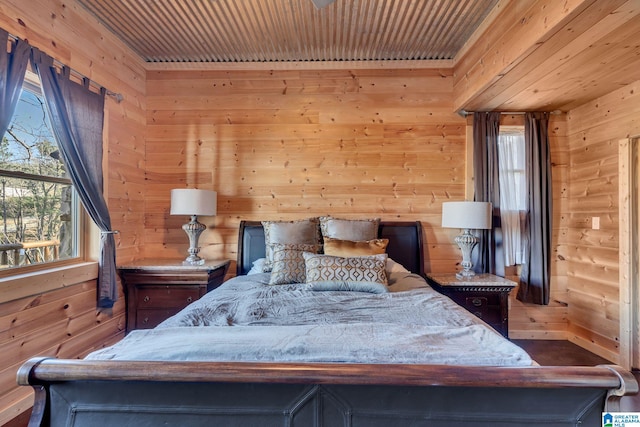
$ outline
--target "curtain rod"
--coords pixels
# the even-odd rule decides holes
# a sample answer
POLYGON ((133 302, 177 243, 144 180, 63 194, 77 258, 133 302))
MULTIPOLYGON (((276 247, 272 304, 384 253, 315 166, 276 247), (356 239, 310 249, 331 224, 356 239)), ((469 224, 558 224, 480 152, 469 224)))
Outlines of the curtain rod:
MULTIPOLYGON (((81 73, 77 71, 57 60, 53 59, 54 65, 60 68, 65 67, 70 70, 70 74, 77 78, 81 80, 85 79, 89 80, 89 84, 99 89, 105 88, 105 94, 114 98, 117 103, 120 103, 124 98, 122 94, 110 90, 91 79, 85 76, 81 73)), ((21 40, 18 37, 9 33, 9 39, 15 41, 21 40)))
MULTIPOLYGON (((502 115, 523 115, 527 113, 528 112, 522 111, 514 112, 500 111, 499 113, 502 115)), ((458 111, 459 115, 465 118, 469 115, 475 113, 474 111, 467 111, 463 109, 462 109, 458 111)), ((561 110, 558 109, 550 112, 548 114, 557 115, 563 114, 561 110)))

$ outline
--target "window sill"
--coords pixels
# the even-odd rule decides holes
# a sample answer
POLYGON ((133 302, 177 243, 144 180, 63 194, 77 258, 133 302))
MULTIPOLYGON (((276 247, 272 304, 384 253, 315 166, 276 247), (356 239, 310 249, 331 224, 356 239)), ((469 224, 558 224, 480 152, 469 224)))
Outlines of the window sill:
POLYGON ((98 263, 94 261, 77 263, 29 272, 21 273, 0 278, 0 303, 6 302, 26 297, 40 294, 61 288, 92 280, 96 280, 98 276, 98 263))

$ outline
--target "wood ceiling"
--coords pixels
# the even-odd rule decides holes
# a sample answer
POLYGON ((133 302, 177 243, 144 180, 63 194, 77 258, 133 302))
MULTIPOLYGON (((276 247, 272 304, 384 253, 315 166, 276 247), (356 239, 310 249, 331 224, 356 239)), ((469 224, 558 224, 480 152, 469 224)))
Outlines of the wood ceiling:
POLYGON ((637 90, 632 83, 640 81, 640 0, 516 0, 505 2, 503 10, 496 16, 493 24, 464 56, 454 66, 455 109, 513 111, 568 111, 604 95, 625 88, 618 96, 633 96, 637 90))
POLYGON ((199 64, 283 66, 290 62, 323 65, 354 63, 393 67, 409 60, 409 66, 451 68, 454 74, 455 110, 497 110, 502 111, 567 110, 640 80, 640 0, 336 0, 324 8, 316 8, 311 0, 76 0, 87 10, 149 64, 150 68, 199 64))

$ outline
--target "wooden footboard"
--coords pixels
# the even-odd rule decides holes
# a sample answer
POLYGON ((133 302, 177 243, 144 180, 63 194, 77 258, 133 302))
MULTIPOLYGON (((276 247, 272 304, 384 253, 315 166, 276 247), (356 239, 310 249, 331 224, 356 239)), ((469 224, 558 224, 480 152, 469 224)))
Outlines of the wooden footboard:
POLYGON ((630 373, 617 366, 579 367, 473 367, 421 365, 403 365, 186 362, 130 362, 67 360, 36 358, 25 363, 18 372, 18 384, 32 386, 37 393, 30 426, 133 426, 148 425, 203 426, 221 425, 228 426, 407 426, 428 425, 477 426, 497 423, 502 426, 600 426, 602 411, 615 411, 621 395, 638 393, 638 384, 630 373))

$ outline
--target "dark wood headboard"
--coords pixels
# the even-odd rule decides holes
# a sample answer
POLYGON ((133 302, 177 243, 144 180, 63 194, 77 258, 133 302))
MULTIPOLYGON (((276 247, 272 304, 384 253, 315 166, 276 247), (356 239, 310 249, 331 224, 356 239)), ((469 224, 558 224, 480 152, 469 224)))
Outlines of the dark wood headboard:
MULTIPOLYGON (((424 257, 422 228, 420 221, 410 222, 402 222, 384 221, 380 223, 378 234, 380 238, 390 239, 387 248, 387 252, 390 258, 399 263, 412 272, 417 274, 424 275, 424 257)), ((257 259, 265 257, 265 244, 264 231, 260 221, 241 221, 239 231, 237 267, 237 275, 245 275, 251 268, 253 262, 257 259)))

